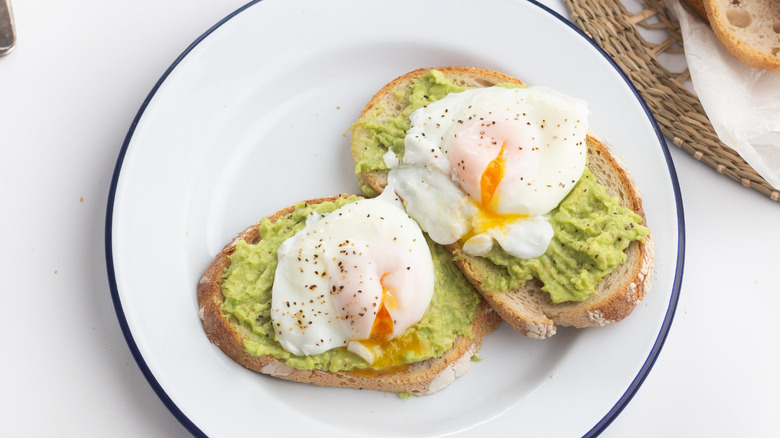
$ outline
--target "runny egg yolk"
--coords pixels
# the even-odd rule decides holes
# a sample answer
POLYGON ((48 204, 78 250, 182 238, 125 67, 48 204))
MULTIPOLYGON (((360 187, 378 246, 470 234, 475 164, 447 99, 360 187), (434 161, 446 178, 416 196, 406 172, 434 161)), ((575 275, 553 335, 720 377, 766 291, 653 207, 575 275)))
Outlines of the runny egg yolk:
POLYGON ((497 190, 499 185, 503 179, 505 174, 506 160, 504 156, 505 147, 505 143, 502 143, 499 153, 486 167, 481 176, 480 183, 481 204, 472 218, 472 229, 467 234, 463 236, 462 240, 465 241, 476 235, 483 233, 492 228, 501 226, 507 223, 530 217, 525 214, 507 214, 497 213, 495 206, 498 205, 498 195, 497 190))
POLYGON ((387 340, 393 333, 393 320, 388 310, 388 306, 395 308, 396 306, 395 299, 384 283, 384 278, 389 274, 384 274, 380 282, 382 285, 382 297, 379 310, 373 324, 369 340, 376 342, 382 342, 387 340))
POLYGON ((382 285, 382 298, 369 338, 358 342, 375 353, 376 357, 372 364, 372 368, 377 369, 387 368, 401 365, 405 363, 403 359, 404 355, 410 352, 421 354, 425 348, 416 336, 410 336, 403 338, 391 339, 394 329, 394 323, 389 309, 395 309, 397 304, 391 290, 384 285, 384 278, 389 274, 385 274, 380 281, 382 285))
POLYGON ((481 200, 483 209, 493 211, 491 204, 496 192, 497 188, 504 176, 505 170, 505 159, 504 157, 505 143, 502 143, 499 153, 487 166, 482 175, 480 180, 481 200))

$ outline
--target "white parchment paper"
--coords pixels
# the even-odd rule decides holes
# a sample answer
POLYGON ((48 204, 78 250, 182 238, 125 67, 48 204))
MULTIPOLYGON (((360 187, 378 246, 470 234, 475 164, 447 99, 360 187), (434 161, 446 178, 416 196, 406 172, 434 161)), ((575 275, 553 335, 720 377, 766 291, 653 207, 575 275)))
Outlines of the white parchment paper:
POLYGON ((739 62, 723 48, 707 23, 683 8, 678 1, 672 1, 672 6, 681 26, 686 58, 694 89, 720 140, 733 149, 771 185, 780 191, 780 73, 772 73, 752 68, 739 62))

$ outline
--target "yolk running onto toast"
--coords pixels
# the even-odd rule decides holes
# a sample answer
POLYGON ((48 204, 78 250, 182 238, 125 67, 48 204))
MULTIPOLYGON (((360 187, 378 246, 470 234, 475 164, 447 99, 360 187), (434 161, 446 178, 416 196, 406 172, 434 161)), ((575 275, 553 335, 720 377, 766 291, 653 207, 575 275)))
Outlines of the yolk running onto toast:
POLYGON ((522 214, 504 214, 496 212, 494 206, 498 204, 498 196, 497 189, 505 174, 505 156, 504 158, 505 142, 501 147, 499 154, 488 164, 483 173, 480 181, 481 203, 473 217, 471 223, 472 229, 460 239, 464 242, 476 235, 481 234, 492 228, 504 226, 504 224, 514 222, 520 219, 528 218, 528 215, 522 214))
POLYGON ((381 280, 383 293, 378 312, 373 324, 369 339, 359 342, 368 348, 379 352, 371 368, 380 369, 398 366, 406 363, 403 359, 404 355, 411 352, 413 353, 422 354, 425 347, 416 336, 409 336, 405 338, 391 339, 394 327, 394 323, 389 310, 397 307, 397 303, 390 289, 385 286, 381 280))

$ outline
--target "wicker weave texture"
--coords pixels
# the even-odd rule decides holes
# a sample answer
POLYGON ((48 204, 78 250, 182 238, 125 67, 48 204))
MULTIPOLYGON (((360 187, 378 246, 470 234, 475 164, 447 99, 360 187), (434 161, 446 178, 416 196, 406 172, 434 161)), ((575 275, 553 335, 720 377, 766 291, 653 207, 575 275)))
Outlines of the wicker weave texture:
POLYGON ((768 183, 732 149, 720 141, 698 98, 682 84, 689 76, 687 71, 677 74, 671 72, 664 67, 658 59, 658 55, 664 52, 679 52, 682 45, 679 23, 668 15, 663 0, 644 0, 644 11, 635 14, 628 11, 620 0, 565 0, 571 12, 572 20, 616 61, 621 67, 645 100, 663 132, 673 143, 689 153, 696 159, 705 163, 720 173, 764 194, 774 201, 780 200, 780 191, 776 190, 768 183), (668 38, 659 44, 649 42, 640 34, 638 26, 650 29, 660 29, 666 31, 668 38))

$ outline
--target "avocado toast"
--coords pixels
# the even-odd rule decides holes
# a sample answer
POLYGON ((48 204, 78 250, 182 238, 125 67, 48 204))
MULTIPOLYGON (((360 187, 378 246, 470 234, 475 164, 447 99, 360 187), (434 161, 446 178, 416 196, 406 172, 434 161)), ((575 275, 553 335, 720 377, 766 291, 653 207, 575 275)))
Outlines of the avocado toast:
POLYGON ((248 369, 283 379, 325 386, 346 387, 423 395, 430 394, 444 388, 469 368, 471 358, 479 348, 483 337, 494 330, 501 320, 471 287, 454 265, 450 255, 438 245, 430 244, 437 279, 434 285, 434 295, 423 319, 401 336, 398 345, 415 345, 421 355, 435 356, 409 362, 405 359, 386 366, 374 367, 343 347, 312 356, 290 354, 280 346, 270 317, 271 295, 277 263, 277 252, 282 243, 304 228, 308 216, 312 213, 326 215, 338 208, 358 201, 361 197, 343 195, 302 202, 284 209, 245 229, 218 254, 202 276, 198 288, 198 298, 203 328, 209 339, 231 358, 248 369))
MULTIPOLYGON (((652 239, 646 227, 640 196, 626 169, 601 141, 587 133, 587 168, 570 193, 550 215, 556 234, 546 254, 527 260, 510 257, 495 248, 484 257, 465 254, 462 240, 446 245, 466 276, 498 313, 518 331, 532 338, 545 338, 555 334, 557 325, 581 327, 600 326, 621 320, 630 314, 649 288, 652 277, 653 251, 652 239), (580 242, 589 242, 587 251, 579 251, 565 235, 562 229, 589 235, 580 242), (573 287, 583 289, 572 294, 574 300, 566 297, 573 287), (563 291, 563 298, 554 295, 555 289, 563 291)), ((525 87, 521 80, 493 71, 460 67, 445 67, 433 69, 420 69, 406 74, 388 83, 368 103, 352 129, 351 148, 361 186, 368 195, 381 193, 387 183, 389 171, 385 158, 389 150, 399 157, 403 156, 405 138, 410 125, 409 118, 415 111, 451 94, 470 89, 496 86, 507 87, 525 87)))

